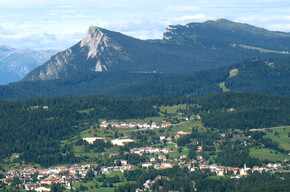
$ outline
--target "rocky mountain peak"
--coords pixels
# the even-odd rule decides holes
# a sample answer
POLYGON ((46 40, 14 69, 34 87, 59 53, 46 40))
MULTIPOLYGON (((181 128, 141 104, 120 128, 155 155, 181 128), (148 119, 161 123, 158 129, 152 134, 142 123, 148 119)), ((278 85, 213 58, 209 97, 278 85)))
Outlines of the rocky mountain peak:
POLYGON ((172 35, 176 34, 175 33, 176 28, 177 30, 177 26, 173 25, 169 25, 166 29, 166 30, 163 35, 163 39, 168 40, 172 38, 172 35))
POLYGON ((83 39, 76 44, 70 48, 55 55, 48 61, 41 66, 37 68, 27 75, 23 80, 33 81, 36 80, 46 80, 59 79, 63 77, 68 77, 75 74, 81 73, 110 71, 112 67, 116 66, 120 63, 128 60, 127 54, 122 50, 122 46, 118 42, 118 37, 123 36, 117 33, 106 30, 98 27, 94 25, 91 25, 83 39))
POLYGON ((85 46, 89 48, 88 58, 92 58, 96 57, 99 49, 100 47, 102 51, 105 47, 108 47, 109 39, 104 33, 101 28, 98 27, 94 25, 92 25, 87 32, 85 36, 82 40, 80 45, 81 47, 85 47, 85 46))

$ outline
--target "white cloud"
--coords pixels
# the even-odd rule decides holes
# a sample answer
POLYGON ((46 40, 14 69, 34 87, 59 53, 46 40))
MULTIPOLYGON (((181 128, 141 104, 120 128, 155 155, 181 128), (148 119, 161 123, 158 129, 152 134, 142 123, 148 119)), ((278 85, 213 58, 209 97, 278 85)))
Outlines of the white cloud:
POLYGON ((61 16, 61 17, 69 19, 96 19, 96 17, 89 16, 80 14, 75 14, 77 15, 65 15, 61 16))
POLYGON ((173 6, 171 5, 167 7, 166 10, 180 12, 196 11, 200 10, 200 7, 194 6, 185 6, 177 5, 173 6))
POLYGON ((84 35, 83 33, 64 34, 56 35, 58 34, 46 33, 27 33, 25 34, 20 33, 16 34, 12 34, 8 35, 0 34, 0 40, 1 44, 8 45, 12 47, 19 48, 23 48, 44 49, 56 49, 60 50, 65 49, 73 45, 79 41, 84 35))
POLYGON ((290 7, 289 0, 199 0, 195 1, 185 0, 169 0, 165 1, 157 0, 149 0, 145 1, 137 0, 45 0, 0 0, 0 44, 7 42, 8 45, 27 46, 37 47, 37 42, 39 42, 39 47, 54 47, 59 49, 59 47, 66 48, 72 45, 82 38, 88 27, 92 24, 111 30, 118 31, 141 39, 162 38, 162 35, 168 25, 185 24, 192 22, 202 22, 211 19, 225 18, 239 22, 247 23, 272 30, 290 31, 289 27, 290 21, 290 7), (48 35, 46 34, 52 34, 54 37, 48 35))
POLYGON ((52 1, 48 0, 37 0, 39 1, 31 0, 2 0, 0 1, 0 5, 1 7, 12 8, 19 8, 36 7, 46 5, 51 5, 57 3, 56 1, 52 3, 52 1))
POLYGON ((274 31, 281 31, 290 32, 290 23, 288 24, 270 24, 267 28, 274 31))
POLYGON ((163 33, 157 30, 151 29, 153 30, 137 30, 125 32, 123 33, 125 34, 129 36, 130 36, 140 39, 144 40, 149 39, 158 39, 162 38, 162 35, 163 33))
POLYGON ((8 35, 12 34, 12 31, 9 30, 1 26, 0 27, 0 35, 8 35))
POLYGON ((165 22, 161 23, 160 21, 158 21, 140 20, 142 21, 121 22, 111 23, 104 24, 102 27, 111 30, 120 32, 133 37, 141 39, 158 39, 162 38, 163 33, 167 27, 167 23, 165 22))
POLYGON ((110 29, 111 30, 118 31, 130 36, 141 39, 161 39, 168 25, 173 25, 180 24, 184 25, 191 22, 203 22, 210 19, 214 19, 213 18, 202 14, 198 14, 194 15, 185 15, 179 18, 166 19, 162 20, 145 20, 133 22, 124 22, 112 23, 108 23, 102 26, 104 28, 110 29))
POLYGON ((186 21, 203 21, 208 20, 213 18, 211 17, 206 16, 203 14, 199 14, 195 15, 187 15, 180 17, 182 18, 177 18, 176 21, 184 22, 184 21, 188 22, 186 21))
POLYGON ((165 28, 169 25, 177 25, 179 24, 184 25, 193 22, 204 22, 204 21, 217 19, 217 18, 204 15, 205 14, 198 13, 200 14, 192 15, 185 15, 180 17, 164 20, 162 20, 158 22, 160 26, 165 27, 165 28))
POLYGON ((252 16, 236 18, 235 21, 239 22, 246 23, 259 27, 269 29, 267 30, 277 31, 290 32, 290 16, 277 16, 267 17, 254 15, 252 16))

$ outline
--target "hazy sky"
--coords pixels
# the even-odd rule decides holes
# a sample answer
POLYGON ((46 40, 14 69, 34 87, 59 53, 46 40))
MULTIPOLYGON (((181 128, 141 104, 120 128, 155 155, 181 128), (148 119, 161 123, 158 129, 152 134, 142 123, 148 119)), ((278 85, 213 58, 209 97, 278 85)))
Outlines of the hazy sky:
POLYGON ((224 18, 235 21, 250 24, 272 30, 290 32, 290 4, 289 0, 161 0, 75 0, 0 0, 0 44, 3 44, 18 48, 52 49, 65 49, 77 43, 85 34, 89 26, 93 24, 108 29, 121 32, 134 37, 143 39, 162 38, 162 35, 168 25, 173 24, 185 24, 191 22, 202 22, 206 20, 224 18))

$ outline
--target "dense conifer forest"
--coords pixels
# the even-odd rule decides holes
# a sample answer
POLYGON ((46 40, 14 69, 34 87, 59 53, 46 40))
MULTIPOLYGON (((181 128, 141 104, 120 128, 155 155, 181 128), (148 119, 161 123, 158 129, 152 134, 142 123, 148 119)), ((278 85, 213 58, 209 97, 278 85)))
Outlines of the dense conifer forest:
POLYGON ((81 131, 82 122, 97 123, 99 118, 115 119, 138 118, 150 117, 158 115, 156 109, 150 104, 150 100, 134 100, 113 98, 109 97, 93 96, 92 97, 72 98, 42 98, 23 101, 11 102, 0 102, 0 130, 1 159, 9 157, 13 153, 21 153, 21 159, 27 162, 31 162, 38 163, 45 166, 48 166, 60 163, 72 163, 77 161, 69 146, 60 147, 59 141, 73 136, 81 131))

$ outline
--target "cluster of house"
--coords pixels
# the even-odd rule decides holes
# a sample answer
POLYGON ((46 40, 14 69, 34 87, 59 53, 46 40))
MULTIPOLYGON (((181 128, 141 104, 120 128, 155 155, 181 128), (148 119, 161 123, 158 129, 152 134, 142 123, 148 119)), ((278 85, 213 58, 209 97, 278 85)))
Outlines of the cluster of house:
MULTIPOLYGON (((114 160, 114 166, 104 166, 100 167, 100 173, 103 174, 109 174, 113 172, 114 171, 121 171, 121 172, 133 170, 138 167, 137 166, 130 164, 129 164, 127 160, 117 159, 119 160, 114 160), (120 164, 117 163, 120 162, 120 164)), ((171 168, 175 165, 169 162, 163 162, 159 163, 155 162, 157 160, 153 157, 151 157, 150 160, 150 162, 146 162, 142 163, 142 168, 147 168, 152 167, 155 169, 166 169, 171 168)), ((158 159, 166 161, 166 157, 164 155, 160 155, 159 154, 158 159)))
POLYGON ((149 123, 133 122, 128 123, 124 122, 111 122, 103 121, 100 125, 100 127, 105 128, 107 128, 109 126, 119 128, 137 128, 135 127, 142 128, 146 128, 150 129, 159 128, 164 128, 172 126, 172 123, 170 122, 163 121, 160 123, 152 122, 150 125, 149 123))
POLYGON ((216 175, 222 176, 228 174, 230 171, 232 176, 232 177, 236 178, 240 178, 242 176, 246 176, 249 172, 249 171, 253 172, 257 171, 261 173, 264 171, 269 171, 270 169, 266 167, 261 167, 255 166, 252 168, 246 167, 246 165, 245 163, 243 168, 235 167, 231 167, 219 166, 215 164, 209 165, 204 164, 206 163, 202 163, 198 165, 201 170, 204 169, 208 169, 212 172, 216 173, 216 175))
MULTIPOLYGON (((15 177, 19 178, 22 183, 20 186, 25 186, 25 190, 33 190, 41 192, 50 191, 51 185, 54 183, 59 183, 69 189, 71 188, 71 182, 81 182, 85 177, 91 166, 89 165, 85 165, 79 166, 75 165, 71 167, 60 167, 45 169, 25 168, 21 170, 9 170, 7 173, 6 178, 0 180, 2 182, 11 185, 15 177), (37 178, 37 182, 33 181, 37 178)), ((135 148, 131 150, 131 153, 141 154, 144 153, 158 153, 163 152, 164 154, 160 154, 155 157, 150 157, 148 162, 142 162, 142 168, 146 169, 151 167, 155 169, 166 169, 171 168, 174 166, 178 166, 181 168, 186 168, 193 172, 199 169, 204 170, 206 169, 221 176, 229 173, 230 171, 233 178, 239 178, 242 176, 246 176, 250 171, 267 172, 277 170, 283 166, 279 163, 272 164, 270 163, 265 167, 261 167, 255 166, 250 168, 245 165, 241 168, 235 167, 231 167, 219 166, 215 164, 209 165, 206 164, 202 156, 197 156, 197 160, 188 161, 187 155, 180 156, 179 159, 168 159, 165 154, 170 153, 170 149, 162 149, 150 147, 145 148, 135 148)), ((106 166, 100 167, 100 174, 109 174, 113 171, 121 171, 121 172, 133 170, 136 166, 129 164, 127 160, 120 159, 116 159, 113 166, 106 166)), ((144 184, 144 189, 150 188, 159 178, 155 178, 153 181, 147 180, 144 184)), ((118 157, 118 154, 110 154, 110 158, 118 157)))
MULTIPOLYGON (((147 181, 143 184, 145 191, 150 191, 151 186, 159 180, 163 179, 167 179, 169 180, 168 178, 164 176, 159 175, 154 178, 156 179, 150 180, 145 180, 147 181)), ((138 188, 137 190, 136 188, 136 192, 143 192, 144 190, 138 188)), ((163 188, 159 188, 160 190, 163 188)))
POLYGON ((149 154, 156 153, 163 153, 167 154, 172 151, 170 150, 172 149, 167 148, 163 148, 149 147, 143 147, 139 148, 135 148, 131 149, 130 150, 131 153, 141 155, 145 153, 151 153, 149 154))
MULTIPOLYGON (((239 175, 240 176, 235 176, 236 178, 241 176, 242 175, 246 175, 248 170, 252 170, 252 169, 244 167, 245 168, 239 169, 241 168, 222 167, 221 167, 214 164, 207 167, 206 168, 206 169, 210 169, 211 172, 216 172, 218 176, 219 175, 224 175, 227 171, 231 171, 235 172, 236 175, 238 175, 238 173, 240 173, 239 175)), ((143 189, 137 188, 136 191, 137 192, 151 191, 150 190, 153 184, 162 179, 167 179, 169 182, 169 178, 165 176, 158 175, 152 180, 146 180, 143 185, 143 189)), ((188 166, 191 171, 195 171, 196 168, 188 166)), ((252 168, 261 172, 262 168, 256 167, 258 168, 252 168)), ((159 190, 161 190, 163 186, 159 186, 159 190)), ((203 167, 202 165, 200 169, 204 168, 203 167)))
POLYGON ((116 160, 114 162, 114 166, 104 166, 100 167, 100 173, 103 174, 109 174, 113 171, 121 171, 123 173, 124 171, 128 171, 132 170, 136 168, 136 166, 129 164, 127 160, 116 160), (118 165, 118 161, 122 162, 120 163, 122 164, 118 165))
POLYGON ((0 180, 0 182, 4 183, 8 185, 11 185, 15 177, 19 179, 23 183, 19 186, 24 186, 26 190, 34 190, 40 192, 50 191, 52 183, 58 183, 64 186, 70 190, 72 181, 76 182, 80 181, 84 179, 91 165, 85 165, 79 166, 75 165, 69 168, 65 167, 58 167, 46 169, 37 169, 29 167, 19 170, 9 170, 7 173, 6 178, 0 180))
MULTIPOLYGON (((178 165, 179 167, 183 168, 187 168, 192 172, 193 172, 199 169, 202 170, 208 169, 211 172, 216 173, 216 175, 222 176, 227 174, 231 171, 231 178, 239 178, 243 176, 247 176, 249 173, 249 171, 253 172, 257 171, 261 173, 263 172, 267 172, 275 170, 281 167, 280 163, 271 164, 271 163, 266 166, 268 167, 261 167, 255 166, 252 168, 247 167, 244 163, 244 167, 240 168, 236 167, 231 167, 219 166, 215 164, 209 165, 205 164, 205 163, 201 156, 198 156, 197 160, 193 160, 190 162, 185 163, 185 162, 181 160, 188 158, 186 157, 188 156, 184 155, 180 157, 180 161, 178 165), (198 164, 199 163, 200 164, 196 167, 194 166, 198 164)), ((169 179, 165 176, 160 176, 160 175, 151 180, 146 180, 143 185, 143 189, 137 188, 136 191, 141 192, 146 191, 150 191, 150 189, 154 183, 161 179, 169 179)), ((161 163, 161 167, 155 166, 157 165, 150 164, 154 166, 154 168, 160 169, 165 168, 172 168, 173 165, 170 163, 161 163)), ((162 188, 162 186, 160 186, 160 191, 162 188)), ((142 166, 144 168, 143 163, 142 166)))
MULTIPOLYGON (((219 166, 215 164, 207 165, 204 160, 202 156, 197 156, 197 160, 185 161, 183 160, 187 159, 187 155, 184 155, 180 156, 179 160, 175 159, 174 162, 170 159, 166 159, 166 157, 165 156, 160 158, 161 154, 158 158, 158 159, 162 159, 163 163, 154 163, 155 159, 156 158, 150 158, 150 162, 146 163, 142 163, 142 168, 147 168, 152 167, 155 169, 162 169, 171 168, 177 164, 180 168, 186 168, 193 172, 197 170, 208 170, 213 173, 220 176, 226 175, 230 173, 232 179, 233 178, 239 178, 243 176, 248 176, 249 172, 253 172, 257 171, 261 173, 263 172, 267 172, 276 170, 282 167, 280 163, 277 163, 273 164, 269 163, 266 167, 261 167, 255 166, 251 168, 247 167, 245 163, 242 168, 236 167, 231 167, 219 166), (180 163, 176 164, 176 162, 180 163)), ((150 190, 151 186, 159 180, 161 179, 165 179, 168 177, 161 176, 157 176, 155 179, 151 180, 146 180, 143 185, 143 189, 139 188, 135 190, 141 192, 150 190)))
MULTIPOLYGON (((255 166, 251 168, 247 167, 245 163, 242 168, 237 167, 233 167, 219 166, 215 164, 207 165, 204 160, 202 156, 197 156, 197 160, 192 160, 191 162, 183 164, 183 162, 179 162, 179 166, 183 165, 183 166, 188 168, 192 172, 198 170, 196 169, 205 170, 209 170, 209 171, 214 173, 219 176, 228 175, 230 172, 231 177, 234 178, 240 178, 241 176, 245 176, 249 174, 249 172, 254 172, 256 171, 260 173, 274 171, 280 168, 283 168, 281 164, 282 163, 273 163, 275 164, 270 163, 266 166, 258 167, 260 166, 255 166), (195 166, 198 162, 198 167, 193 166, 195 166)), ((188 157, 183 157, 186 158, 188 157)))
MULTIPOLYGON (((133 170, 136 166, 129 164, 127 160, 121 159, 118 159, 114 160, 114 166, 105 166, 101 167, 101 173, 104 174, 109 174, 113 171, 121 171, 121 172, 133 170)), ((166 162, 167 160, 166 156, 162 154, 158 155, 159 160, 164 161, 160 163, 154 163, 157 159, 153 157, 149 157, 150 162, 146 162, 142 163, 142 168, 148 168, 152 166, 156 169, 162 169, 171 168, 174 166, 170 163, 166 162)), ((162 153, 167 154, 172 151, 168 148, 145 147, 140 147, 142 148, 134 148, 130 150, 131 155, 132 154, 136 154, 141 155, 145 153, 153 154, 154 153, 162 153)), ((110 154, 109 157, 112 158, 118 156, 118 154, 110 154)))

